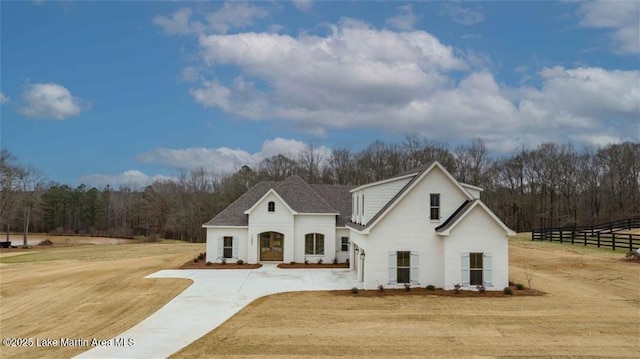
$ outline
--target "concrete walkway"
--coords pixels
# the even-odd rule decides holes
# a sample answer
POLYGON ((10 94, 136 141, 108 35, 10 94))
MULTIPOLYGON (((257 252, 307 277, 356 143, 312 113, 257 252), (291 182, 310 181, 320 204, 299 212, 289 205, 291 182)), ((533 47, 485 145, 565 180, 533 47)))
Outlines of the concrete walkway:
POLYGON ((193 280, 193 284, 155 313, 135 326, 115 338, 134 339, 135 346, 107 346, 95 347, 81 354, 75 358, 166 358, 199 338, 220 325, 254 300, 260 297, 281 292, 347 289, 354 287, 362 288, 361 283, 357 282, 354 272, 347 269, 279 269, 273 264, 265 264, 261 268, 253 270, 164 270, 147 276, 147 278, 187 278, 193 280))

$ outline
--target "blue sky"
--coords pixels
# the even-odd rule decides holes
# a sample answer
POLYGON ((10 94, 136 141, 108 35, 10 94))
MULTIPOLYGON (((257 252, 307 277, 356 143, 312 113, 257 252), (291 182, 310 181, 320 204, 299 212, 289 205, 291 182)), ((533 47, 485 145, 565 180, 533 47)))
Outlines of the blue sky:
POLYGON ((0 143, 24 162, 41 169, 49 180, 74 185, 84 183, 97 186, 126 184, 145 185, 156 178, 177 176, 178 170, 201 166, 216 172, 229 172, 246 164, 254 167, 261 159, 280 153, 295 156, 310 144, 328 153, 338 145, 358 151, 375 139, 399 142, 410 132, 454 146, 480 136, 497 157, 521 146, 532 147, 546 141, 571 143, 577 148, 640 140, 640 3, 635 1, 574 2, 325 2, 321 1, 269 2, 0 2, 0 143))

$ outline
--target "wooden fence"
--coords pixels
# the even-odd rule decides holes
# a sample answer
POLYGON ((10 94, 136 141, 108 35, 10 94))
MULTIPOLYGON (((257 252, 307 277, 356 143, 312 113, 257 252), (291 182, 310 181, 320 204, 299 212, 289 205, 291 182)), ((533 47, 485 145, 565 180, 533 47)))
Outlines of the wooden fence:
POLYGON ((620 233, 623 231, 640 228, 640 217, 634 217, 632 218, 610 222, 592 226, 541 228, 536 228, 532 230, 532 241, 536 240, 575 244, 590 245, 601 247, 607 247, 613 250, 619 249, 632 250, 640 248, 640 234, 620 233))

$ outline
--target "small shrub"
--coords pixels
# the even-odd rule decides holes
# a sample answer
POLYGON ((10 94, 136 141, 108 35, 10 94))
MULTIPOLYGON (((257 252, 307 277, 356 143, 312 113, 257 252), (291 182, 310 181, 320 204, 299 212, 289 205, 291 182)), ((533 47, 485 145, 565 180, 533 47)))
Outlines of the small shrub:
POLYGON ((406 292, 409 292, 411 289, 411 287, 409 283, 405 283, 404 286, 406 292))
POLYGON ((304 260, 304 264, 307 265, 309 264, 309 261, 306 257, 304 260))
POLYGON ((204 252, 200 252, 198 255, 198 259, 201 260, 205 260, 206 256, 206 253, 204 252))
POLYGON ((206 262, 206 266, 211 266, 212 264, 212 262, 208 261, 206 262))
POLYGON ((223 265, 227 264, 226 263, 226 258, 222 258, 221 263, 223 265))
POLYGON ((42 241, 37 245, 42 246, 44 246, 53 245, 53 241, 52 243, 49 239, 47 239, 42 241))
POLYGON ((436 287, 435 286, 430 284, 431 285, 427 285, 426 288, 426 290, 433 291, 435 291, 436 287))
POLYGON ((323 260, 324 259, 320 258, 317 260, 317 264, 323 264, 323 260))
POLYGON ((194 258, 193 261, 193 263, 198 263, 198 258, 194 258))
POLYGON ((457 283, 455 284, 454 285, 454 292, 455 294, 459 294, 462 287, 461 284, 457 283))
POLYGON ((379 284, 378 287, 377 286, 379 292, 383 292, 384 290, 384 286, 383 284, 379 284))
POLYGON ((359 289, 356 287, 352 287, 351 289, 351 293, 355 294, 359 293, 359 289))
POLYGON ((520 283, 519 283, 517 284, 516 285, 516 289, 519 290, 524 290, 524 285, 520 283))
POLYGON ((484 293, 486 290, 487 289, 483 286, 485 285, 477 285, 476 288, 480 293, 484 293))
POLYGON ((241 259, 238 259, 236 263, 239 265, 243 265, 244 263, 245 262, 241 259))
POLYGON ((293 261, 292 261, 288 264, 293 265, 297 264, 297 262, 293 261))
POLYGON ((337 258, 334 258, 332 262, 334 265, 337 264, 338 264, 338 262, 337 258))
POLYGON ((512 281, 509 281, 508 284, 509 287, 511 287, 515 285, 516 284, 512 281))
POLYGON ((351 261, 347 258, 345 262, 348 266, 350 262, 351 261))
POLYGON ((510 287, 506 287, 503 289, 503 293, 506 295, 513 295, 513 292, 511 288, 510 287))

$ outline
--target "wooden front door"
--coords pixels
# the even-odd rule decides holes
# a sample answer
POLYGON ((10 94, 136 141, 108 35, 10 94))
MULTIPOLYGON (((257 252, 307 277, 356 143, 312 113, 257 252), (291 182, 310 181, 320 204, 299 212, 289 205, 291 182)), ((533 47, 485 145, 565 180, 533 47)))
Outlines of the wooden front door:
POLYGON ((282 261, 283 257, 284 235, 280 233, 276 232, 264 232, 260 234, 260 261, 282 261))

